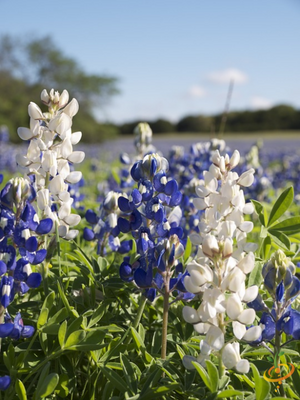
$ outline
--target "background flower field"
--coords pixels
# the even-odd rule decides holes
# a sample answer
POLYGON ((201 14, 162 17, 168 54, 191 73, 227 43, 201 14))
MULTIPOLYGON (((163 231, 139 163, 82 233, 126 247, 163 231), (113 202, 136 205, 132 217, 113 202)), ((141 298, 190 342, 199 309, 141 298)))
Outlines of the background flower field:
MULTIPOLYGON (((193 144, 187 149, 175 145, 163 154, 153 147, 151 130, 145 122, 136 126, 131 154, 111 152, 101 159, 97 149, 86 149, 85 162, 83 151, 78 151, 81 134, 70 129, 79 107, 74 99, 70 102, 66 92, 43 91, 41 98, 48 111, 41 111, 37 102, 29 105, 30 127, 19 128, 18 133, 25 145, 17 148, 9 143, 3 129, 1 135, 1 216, 0 220, 1 316, 0 332, 1 342, 0 382, 2 399, 178 399, 243 399, 300 398, 299 358, 300 320, 298 297, 300 290, 298 275, 300 233, 299 201, 299 158, 296 152, 270 152, 259 143, 244 151, 228 147, 222 138, 193 144), (264 374, 280 359, 281 364, 293 364, 295 371, 279 386, 264 379, 264 374), (207 296, 214 290, 220 290, 212 302, 207 296)), ((283 366, 281 376, 287 372, 283 366)))

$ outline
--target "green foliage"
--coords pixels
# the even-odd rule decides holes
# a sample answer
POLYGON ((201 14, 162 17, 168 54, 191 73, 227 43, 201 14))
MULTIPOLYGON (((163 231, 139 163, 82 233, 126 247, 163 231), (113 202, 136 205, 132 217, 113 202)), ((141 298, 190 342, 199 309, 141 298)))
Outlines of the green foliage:
POLYGON ((0 38, 0 125, 7 125, 11 135, 11 139, 15 142, 19 141, 17 134, 17 128, 21 126, 28 126, 28 119, 27 106, 32 99, 45 88, 49 91, 51 88, 69 91, 70 97, 76 97, 80 104, 80 112, 74 120, 73 130, 84 131, 83 141, 90 142, 98 142, 106 138, 110 138, 118 134, 118 128, 111 124, 99 124, 94 115, 94 111, 105 103, 113 96, 118 93, 117 86, 117 79, 110 76, 95 74, 87 74, 77 61, 66 55, 57 47, 50 37, 36 38, 27 41, 5 35, 0 38))

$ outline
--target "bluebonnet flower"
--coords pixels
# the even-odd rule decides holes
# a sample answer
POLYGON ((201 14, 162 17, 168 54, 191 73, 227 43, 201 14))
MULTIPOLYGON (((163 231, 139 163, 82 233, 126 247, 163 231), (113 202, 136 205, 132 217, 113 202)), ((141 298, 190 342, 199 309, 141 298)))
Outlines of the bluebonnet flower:
POLYGON ((255 309, 257 311, 263 311, 260 321, 262 329, 262 334, 259 340, 254 343, 256 345, 265 342, 270 342, 276 335, 280 337, 283 332, 297 340, 300 338, 300 313, 296 310, 292 308, 292 304, 300 294, 300 281, 295 275, 296 270, 295 266, 282 250, 277 250, 272 256, 270 260, 264 265, 262 272, 265 287, 271 296, 274 305, 269 309, 259 294, 254 301, 247 303, 248 307, 255 309))

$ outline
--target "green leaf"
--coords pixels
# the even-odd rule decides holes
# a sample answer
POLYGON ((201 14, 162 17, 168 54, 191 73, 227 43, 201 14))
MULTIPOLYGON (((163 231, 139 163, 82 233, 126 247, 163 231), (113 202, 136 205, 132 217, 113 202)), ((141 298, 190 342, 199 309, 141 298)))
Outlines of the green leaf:
POLYGON ((47 325, 55 324, 60 323, 66 319, 69 315, 69 314, 68 310, 64 307, 65 308, 60 309, 57 313, 48 320, 47 325))
POLYGON ((64 347, 67 348, 78 345, 84 339, 86 335, 85 331, 81 330, 77 330, 79 331, 72 332, 68 338, 67 339, 64 347))
POLYGON ((53 291, 49 293, 45 299, 43 304, 42 309, 47 308, 50 310, 52 308, 54 300, 55 300, 55 292, 53 291))
POLYGON ((27 396, 25 387, 21 380, 17 379, 16 380, 15 385, 15 389, 18 396, 19 400, 27 400, 27 396))
POLYGON ((143 396, 147 394, 150 389, 157 384, 161 377, 162 373, 156 364, 156 368, 150 375, 143 386, 143 387, 140 394, 141 397, 139 398, 144 399, 144 397, 143 396))
POLYGON ((232 396, 238 396, 243 395, 243 392, 236 390, 232 389, 228 389, 226 390, 225 390, 221 392, 217 395, 217 398, 224 398, 226 399, 232 396))
POLYGON ((100 271, 103 272, 107 269, 108 265, 108 261, 103 257, 100 257, 100 255, 97 260, 100 271))
POLYGON ((131 333, 137 348, 137 349, 144 348, 145 348, 145 346, 144 342, 138 332, 132 327, 131 328, 131 333))
POLYGON ((283 247, 289 250, 290 248, 290 241, 288 237, 283 233, 279 231, 277 231, 273 229, 269 229, 269 232, 272 237, 273 240, 278 246, 283 247))
POLYGON ((265 400, 269 393, 271 388, 270 383, 260 376, 258 370, 254 364, 251 364, 251 368, 253 373, 255 384, 255 386, 256 400, 265 400))
POLYGON ((266 226, 265 216, 265 213, 263 205, 259 202, 255 200, 251 200, 251 201, 254 206, 256 212, 262 225, 265 226, 266 226))
POLYGON ((103 373, 110 382, 123 394, 128 391, 126 384, 120 376, 120 375, 113 370, 110 369, 104 366, 100 366, 101 369, 103 373))
POLYGON ((249 276, 248 285, 248 287, 255 285, 260 286, 261 283, 263 279, 262 272, 261 274, 262 268, 262 262, 256 260, 254 269, 252 270, 249 276))
POLYGON ((210 360, 206 360, 206 366, 208 374, 210 379, 211 385, 211 390, 212 392, 216 392, 219 386, 219 376, 218 371, 216 367, 210 360))
POLYGON ((292 378, 294 386, 294 388, 298 394, 299 396, 300 394, 300 380, 299 373, 297 368, 295 368, 295 370, 293 374, 292 373, 292 378))
POLYGON ((195 362, 192 361, 192 365, 193 365, 203 381, 207 388, 212 392, 213 392, 212 388, 212 384, 208 375, 206 371, 199 363, 195 362))
POLYGON ((296 234, 296 233, 300 232, 300 217, 296 217, 298 216, 294 217, 288 218, 282 221, 277 224, 272 226, 272 229, 279 230, 282 232, 283 232, 288 235, 296 234))
POLYGON ((184 264, 186 263, 191 254, 192 248, 192 243, 189 237, 188 238, 186 244, 185 250, 184 253, 184 264))
POLYGON ((156 388, 154 388, 145 393, 143 396, 139 397, 139 400, 151 400, 156 398, 160 399, 164 398, 162 396, 168 393, 172 392, 180 387, 178 383, 168 383, 170 384, 161 385, 156 388))
POLYGON ((130 362, 125 355, 121 354, 120 355, 120 359, 123 369, 126 381, 131 390, 133 394, 136 393, 138 388, 137 381, 133 368, 130 362))
POLYGON ((266 236, 263 241, 262 244, 261 251, 262 259, 267 260, 270 252, 271 246, 271 240, 270 236, 266 236))
POLYGON ((63 290, 63 289, 59 281, 57 281, 57 285, 60 297, 68 311, 71 313, 72 313, 72 309, 63 290))
POLYGON ((64 347, 65 340, 67 328, 67 321, 64 321, 61 325, 58 332, 58 338, 61 349, 62 348, 64 347))
POLYGON ((268 227, 270 226, 278 220, 287 210, 293 201, 294 193, 293 187, 292 186, 283 191, 276 201, 271 210, 268 222, 268 227))
POLYGON ((68 384, 69 382, 69 378, 67 374, 63 374, 59 376, 59 381, 57 386, 55 392, 59 397, 60 398, 65 398, 68 396, 69 392, 68 384))
POLYGON ((48 396, 53 393, 58 384, 59 380, 59 378, 58 374, 54 373, 52 373, 42 380, 40 378, 39 380, 36 391, 36 397, 37 399, 44 398, 48 396))
POLYGON ((49 309, 48 308, 44 308, 42 309, 37 322, 37 328, 39 329, 43 327, 46 323, 48 318, 49 313, 49 309))

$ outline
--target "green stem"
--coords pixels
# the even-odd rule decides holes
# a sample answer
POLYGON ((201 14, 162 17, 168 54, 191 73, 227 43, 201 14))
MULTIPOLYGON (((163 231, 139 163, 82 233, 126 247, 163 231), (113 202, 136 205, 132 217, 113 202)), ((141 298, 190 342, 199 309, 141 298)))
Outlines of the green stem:
POLYGON ((169 302, 170 293, 169 289, 170 277, 167 270, 167 274, 165 280, 165 289, 163 297, 164 297, 163 308, 163 316, 162 337, 162 341, 161 356, 162 360, 166 360, 167 348, 167 336, 168 322, 169 302))
MULTIPOLYGON (((0 323, 1 325, 4 321, 5 309, 3 306, 0 306, 0 323)), ((0 338, 0 351, 1 353, 2 339, 2 338, 0 338)))
MULTIPOLYGON (((279 359, 278 355, 280 351, 281 347, 281 335, 279 331, 277 329, 276 332, 275 339, 274 358, 274 363, 275 369, 277 368, 281 369, 278 366, 279 359)), ((282 383, 279 387, 280 395, 285 398, 286 397, 282 383)))
MULTIPOLYGON (((219 377, 221 379, 223 377, 225 369, 222 359, 222 351, 220 351, 218 355, 218 359, 219 363, 218 365, 219 377)), ((219 321, 219 327, 225 335, 224 328, 224 314, 222 313, 220 313, 218 317, 219 321)))
POLYGON ((41 362, 29 372, 23 381, 24 384, 33 374, 34 374, 48 362, 52 360, 52 359, 57 357, 57 358, 62 354, 64 350, 62 349, 58 349, 60 350, 56 351, 50 355, 48 356, 41 362))

